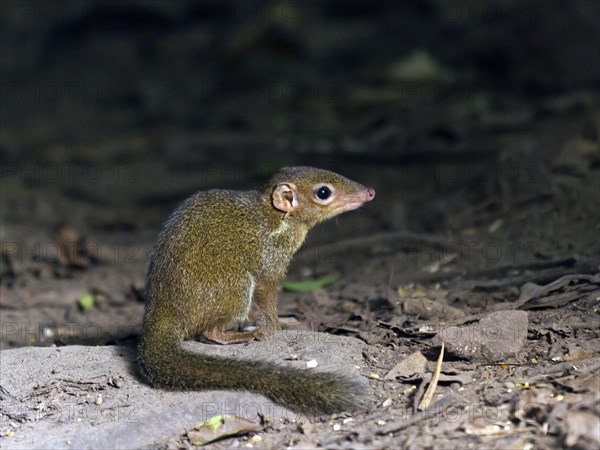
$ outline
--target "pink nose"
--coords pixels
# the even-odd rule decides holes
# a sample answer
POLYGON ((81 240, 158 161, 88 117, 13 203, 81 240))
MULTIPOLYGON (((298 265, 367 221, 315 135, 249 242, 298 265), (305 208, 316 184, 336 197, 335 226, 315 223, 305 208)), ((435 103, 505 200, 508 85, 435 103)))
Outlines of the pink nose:
POLYGON ((375 191, 373 188, 369 187, 366 191, 366 200, 367 202, 373 200, 375 197, 375 191))

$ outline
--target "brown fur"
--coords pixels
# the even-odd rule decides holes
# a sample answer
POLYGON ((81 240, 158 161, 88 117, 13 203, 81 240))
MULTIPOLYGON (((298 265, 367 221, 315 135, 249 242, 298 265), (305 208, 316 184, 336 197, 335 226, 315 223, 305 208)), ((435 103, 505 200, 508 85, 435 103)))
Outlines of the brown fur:
POLYGON ((160 234, 149 264, 146 287, 146 307, 139 350, 139 370, 151 385, 173 388, 207 390, 211 389, 244 390, 260 393, 293 410, 309 413, 330 413, 354 409, 361 405, 365 395, 362 384, 331 373, 310 373, 259 361, 242 361, 188 352, 181 348, 182 341, 201 335, 222 343, 265 338, 280 328, 277 318, 277 288, 293 255, 303 242, 309 229, 320 222, 373 199, 374 191, 332 172, 308 167, 283 168, 259 191, 244 192, 217 190, 196 193, 181 204, 169 218, 160 234), (252 301, 264 315, 266 325, 251 332, 231 332, 226 329, 236 321, 246 319, 252 301), (324 202, 315 197, 315 189, 324 184, 333 188, 332 198, 324 202))

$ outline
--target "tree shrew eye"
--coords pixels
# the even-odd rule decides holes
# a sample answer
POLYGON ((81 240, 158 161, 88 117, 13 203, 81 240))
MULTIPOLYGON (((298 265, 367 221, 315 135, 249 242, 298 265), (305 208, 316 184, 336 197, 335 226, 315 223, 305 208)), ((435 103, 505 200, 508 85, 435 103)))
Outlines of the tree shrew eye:
POLYGON ((324 200, 328 199, 331 195, 331 191, 329 187, 325 186, 320 186, 316 191, 316 195, 319 199, 324 200))

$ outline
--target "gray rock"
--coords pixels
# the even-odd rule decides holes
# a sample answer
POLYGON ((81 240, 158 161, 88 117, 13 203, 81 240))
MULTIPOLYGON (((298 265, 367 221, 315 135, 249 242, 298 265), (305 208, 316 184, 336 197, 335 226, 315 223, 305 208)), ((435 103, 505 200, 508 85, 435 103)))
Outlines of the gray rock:
POLYGON ((434 345, 440 345, 444 341, 446 351, 460 357, 475 361, 486 362, 497 362, 517 355, 521 350, 527 337, 528 323, 528 317, 527 312, 523 311, 512 310, 495 312, 483 319, 479 323, 467 326, 449 327, 444 329, 433 338, 434 345))
MULTIPOLYGON (((180 436, 187 430, 217 414, 229 414, 241 416, 250 421, 259 421, 259 413, 272 420, 297 419, 297 414, 271 402, 263 396, 242 392, 212 391, 208 392, 172 391, 151 388, 140 380, 135 371, 135 350, 124 347, 97 347, 68 346, 47 348, 28 347, 0 352, 0 431, 3 449, 60 448, 139 448, 164 444, 171 438, 180 436), (8 431, 15 432, 11 437, 7 436, 8 431)), ((303 370, 320 370, 341 372, 357 379, 361 378, 354 366, 363 362, 361 354, 365 344, 356 339, 305 331, 283 331, 264 341, 247 344, 222 346, 188 342, 183 345, 192 350, 251 359, 262 359, 297 367, 303 370), (307 369, 306 362, 314 358, 319 364, 316 369, 307 369)))

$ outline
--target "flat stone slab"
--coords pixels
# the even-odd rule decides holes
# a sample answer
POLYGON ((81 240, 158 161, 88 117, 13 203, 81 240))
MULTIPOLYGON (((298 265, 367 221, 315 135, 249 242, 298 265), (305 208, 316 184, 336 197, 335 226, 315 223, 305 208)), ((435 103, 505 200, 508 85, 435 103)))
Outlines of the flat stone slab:
POLYGON ((432 341, 434 345, 440 345, 443 341, 448 352, 460 357, 473 361, 487 363, 498 362, 518 355, 522 350, 527 338, 528 326, 528 315, 526 311, 512 310, 493 312, 487 317, 480 320, 480 322, 472 325, 446 328, 434 337, 432 341))
MULTIPOLYGON (((258 423, 260 414, 271 420, 298 419, 299 415, 271 402, 263 396, 244 392, 208 391, 170 391, 151 388, 140 380, 135 370, 135 350, 125 347, 100 347, 67 346, 46 348, 30 347, 0 351, 0 447, 8 449, 57 448, 91 449, 96 448, 139 448, 166 443, 169 439, 180 436, 187 430, 217 414, 233 414, 258 423)), ((253 360, 267 360, 309 371, 321 370, 343 373, 360 381, 361 377, 355 366, 363 363, 362 354, 365 344, 357 339, 307 331, 281 331, 264 341, 246 344, 223 346, 191 342, 184 343, 185 347, 195 351, 253 360), (314 358, 318 363, 317 368, 308 368, 306 363, 314 358)))

